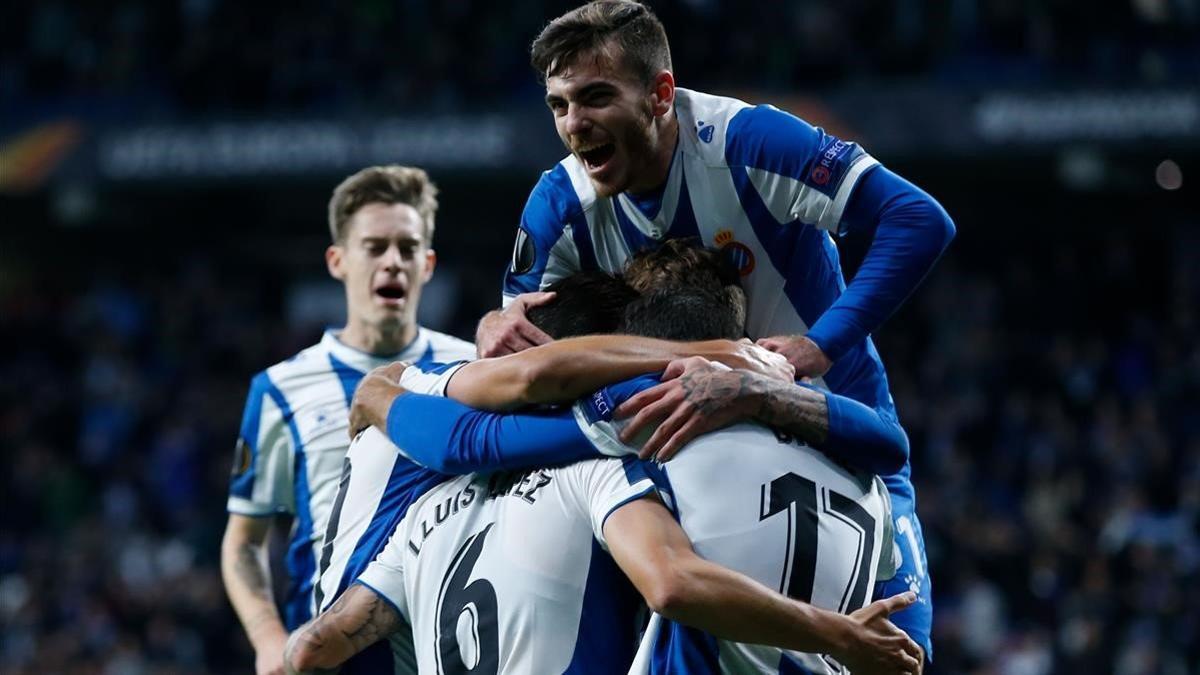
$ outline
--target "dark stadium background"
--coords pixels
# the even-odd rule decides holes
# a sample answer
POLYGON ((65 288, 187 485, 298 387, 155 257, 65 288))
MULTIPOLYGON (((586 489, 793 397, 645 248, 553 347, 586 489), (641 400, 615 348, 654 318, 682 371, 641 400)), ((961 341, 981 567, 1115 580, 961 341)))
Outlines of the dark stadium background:
MULTIPOLYGON (((427 166, 442 189, 436 243, 441 265, 421 308, 428 325, 470 338, 479 314, 496 304, 520 209, 539 172, 562 155, 524 51, 542 24, 574 3, 368 0, 349 2, 79 2, 14 0, 0 8, 0 459, 0 673, 246 673, 253 657, 221 589, 216 566, 228 469, 247 384, 252 373, 308 345, 340 310, 340 288, 324 275, 325 201, 339 178, 368 163, 412 163, 427 166)), ((1200 275, 1200 3, 1196 0, 929 0, 740 3, 721 0, 652 1, 668 28, 681 85, 779 105, 856 141, 940 199, 957 223, 959 236, 928 280, 877 336, 912 443, 914 472, 934 580, 936 673, 1200 673, 1200 275)), ((840 241, 850 275, 867 242, 840 241)))

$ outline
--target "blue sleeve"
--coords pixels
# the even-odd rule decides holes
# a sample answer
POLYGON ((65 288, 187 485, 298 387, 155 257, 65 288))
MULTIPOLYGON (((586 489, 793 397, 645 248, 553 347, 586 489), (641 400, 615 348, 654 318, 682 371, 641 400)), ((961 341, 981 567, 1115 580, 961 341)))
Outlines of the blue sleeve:
POLYGON ((866 256, 856 275, 838 299, 813 325, 807 335, 832 359, 836 360, 851 347, 873 332, 894 312, 932 268, 955 234, 955 226, 949 216, 933 198, 902 178, 880 166, 866 173, 852 194, 843 217, 845 231, 874 232, 874 237, 866 256))
MULTIPOLYGON (((529 197, 524 208, 510 264, 505 273, 502 286, 504 295, 510 297, 523 293, 538 291, 554 254, 553 249, 568 225, 572 225, 572 239, 580 255, 580 264, 587 266, 594 261, 590 242, 587 238, 586 218, 565 168, 561 164, 544 173, 529 197)), ((574 271, 563 267, 567 261, 559 259, 554 266, 560 273, 574 271)))
POLYGON ((273 385, 265 371, 259 373, 253 378, 247 398, 235 451, 233 466, 230 477, 230 495, 245 499, 251 499, 256 478, 256 471, 263 403, 273 385))
POLYGON ((882 475, 890 475, 898 472, 907 464, 909 453, 909 444, 907 436, 897 420, 850 398, 828 392, 823 392, 826 398, 829 420, 829 432, 824 443, 816 445, 817 449, 856 468, 882 475))
POLYGON ((548 413, 499 413, 479 411, 447 398, 405 392, 393 402, 387 417, 387 435, 411 460, 431 470, 449 474, 463 474, 475 471, 522 468, 569 462, 602 456, 579 428, 570 409, 548 413))

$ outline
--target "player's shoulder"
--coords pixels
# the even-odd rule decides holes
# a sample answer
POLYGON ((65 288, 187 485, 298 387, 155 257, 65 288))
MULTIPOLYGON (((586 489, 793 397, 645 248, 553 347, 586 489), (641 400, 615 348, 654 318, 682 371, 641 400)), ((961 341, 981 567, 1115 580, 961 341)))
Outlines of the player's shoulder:
POLYGON ((677 87, 675 109, 679 124, 681 145, 685 153, 699 158, 709 165, 721 165, 725 163, 725 148, 731 122, 744 111, 754 107, 736 98, 713 95, 677 87))
POLYGON ((313 374, 330 368, 328 350, 323 342, 319 342, 259 372, 252 378, 251 391, 265 392, 272 389, 286 390, 313 374))
POLYGON ((557 239, 567 223, 592 210, 597 202, 597 196, 583 166, 575 156, 569 155, 548 170, 544 172, 535 186, 526 204, 521 224, 536 239, 550 234, 550 240, 557 239))
POLYGON ((738 166, 775 169, 780 164, 807 158, 820 151, 825 133, 797 116, 768 104, 753 105, 737 99, 698 93, 687 90, 676 90, 682 92, 678 106, 681 132, 695 152, 703 155, 710 165, 738 166))
POLYGON ((477 352, 476 346, 472 343, 454 336, 422 327, 431 347, 433 348, 435 360, 440 363, 455 362, 474 358, 477 352))

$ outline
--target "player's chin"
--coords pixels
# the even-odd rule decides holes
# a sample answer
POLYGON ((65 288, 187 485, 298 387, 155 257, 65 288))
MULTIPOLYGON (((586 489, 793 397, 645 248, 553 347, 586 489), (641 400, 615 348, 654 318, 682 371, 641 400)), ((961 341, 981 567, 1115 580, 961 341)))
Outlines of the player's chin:
POLYGON ((615 170, 611 170, 603 173, 595 174, 589 176, 591 182, 598 197, 611 197, 625 190, 628 186, 629 182, 624 172, 615 170))

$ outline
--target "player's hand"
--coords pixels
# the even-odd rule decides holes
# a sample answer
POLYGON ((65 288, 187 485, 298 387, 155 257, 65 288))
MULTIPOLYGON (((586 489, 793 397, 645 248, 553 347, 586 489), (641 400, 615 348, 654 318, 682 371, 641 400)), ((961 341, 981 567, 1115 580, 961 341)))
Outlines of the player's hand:
POLYGON ((685 444, 699 435, 750 417, 746 398, 742 396, 746 389, 747 380, 758 376, 742 371, 735 371, 700 357, 691 357, 672 361, 663 374, 662 383, 632 397, 616 409, 617 419, 633 417, 621 433, 621 441, 631 443, 647 428, 657 424, 657 428, 639 451, 639 457, 664 462, 673 457, 685 444))
POLYGON ((409 364, 402 362, 395 362, 374 369, 364 376, 355 391, 349 413, 349 434, 351 439, 355 438, 360 432, 372 425, 386 430, 387 415, 393 401, 403 390, 399 385, 400 378, 409 364))
POLYGON ((476 336, 476 343, 479 357, 483 358, 506 355, 551 342, 552 338, 527 320, 525 313, 528 308, 543 304, 553 299, 554 292, 535 292, 518 295, 504 310, 495 310, 485 315, 479 324, 476 336))
POLYGON ((891 614, 904 609, 916 602, 917 596, 913 591, 906 592, 877 601, 849 615, 851 630, 850 639, 843 653, 832 655, 857 675, 865 674, 908 673, 919 675, 923 670, 923 650, 888 619, 891 614))
POLYGON ((287 633, 282 633, 278 639, 273 638, 264 642, 256 651, 255 666, 255 675, 285 675, 286 671, 284 662, 287 639, 287 633))
POLYGON ((819 377, 825 374, 832 365, 832 362, 816 343, 806 336, 796 335, 763 338, 757 341, 757 345, 784 356, 795 369, 795 378, 812 377, 819 377))
POLYGON ((737 349, 729 359, 722 359, 723 363, 731 368, 751 371, 772 379, 790 383, 794 382, 796 372, 794 367, 785 356, 753 343, 748 339, 742 339, 736 343, 737 349))

